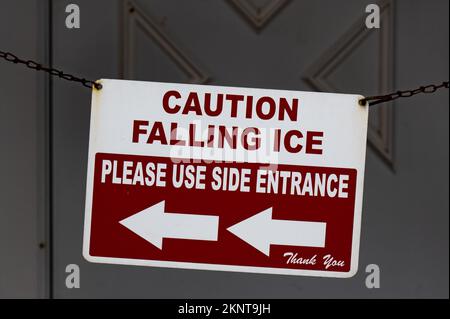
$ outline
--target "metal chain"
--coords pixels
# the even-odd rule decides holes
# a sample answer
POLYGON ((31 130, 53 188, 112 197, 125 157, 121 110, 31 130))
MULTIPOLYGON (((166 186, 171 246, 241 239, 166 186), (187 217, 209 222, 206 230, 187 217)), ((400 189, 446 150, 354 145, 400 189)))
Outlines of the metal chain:
POLYGON ((449 88, 449 81, 445 81, 438 85, 431 84, 433 85, 422 86, 418 88, 413 90, 409 90, 399 91, 385 95, 365 97, 359 101, 360 105, 366 105, 367 102, 369 102, 369 107, 377 104, 395 100, 399 98, 410 97, 417 94, 422 93, 428 94, 436 92, 439 88, 449 88))
POLYGON ((84 78, 80 78, 57 69, 46 67, 36 62, 29 60, 23 60, 19 58, 15 55, 9 52, 4 52, 0 50, 0 58, 2 58, 9 62, 17 64, 23 64, 27 67, 39 71, 43 71, 49 73, 50 75, 59 77, 68 81, 79 82, 84 86, 90 88, 95 87, 98 91, 102 88, 101 84, 91 80, 88 80, 84 78))
MULTIPOLYGON (((90 88, 94 87, 99 90, 103 87, 101 84, 94 81, 81 78, 65 73, 57 69, 45 67, 38 63, 30 60, 22 60, 12 53, 0 51, 0 58, 2 58, 9 62, 17 64, 23 64, 29 68, 34 70, 46 72, 53 76, 57 76, 60 78, 70 81, 79 82, 84 86, 90 88)), ((427 94, 436 92, 439 88, 449 88, 449 80, 438 85, 431 84, 433 85, 422 86, 416 89, 412 90, 399 91, 385 95, 365 97, 359 101, 359 105, 365 105, 368 101, 370 106, 398 99, 399 98, 409 97, 421 93, 425 93, 427 94)))

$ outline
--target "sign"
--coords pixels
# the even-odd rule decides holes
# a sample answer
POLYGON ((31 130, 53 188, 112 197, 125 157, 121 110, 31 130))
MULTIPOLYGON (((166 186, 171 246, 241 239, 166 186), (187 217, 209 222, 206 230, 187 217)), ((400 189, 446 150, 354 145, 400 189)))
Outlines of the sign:
POLYGON ((368 109, 357 103, 362 96, 277 90, 114 80, 101 80, 102 89, 93 91, 88 165, 83 255, 88 261, 117 264, 281 274, 338 277, 351 277, 357 270, 361 217, 368 109))

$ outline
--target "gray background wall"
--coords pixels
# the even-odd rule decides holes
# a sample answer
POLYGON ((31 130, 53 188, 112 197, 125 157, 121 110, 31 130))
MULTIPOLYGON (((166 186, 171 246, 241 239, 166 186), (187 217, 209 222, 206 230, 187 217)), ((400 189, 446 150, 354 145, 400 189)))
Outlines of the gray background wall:
MULTIPOLYGON (((50 122, 48 115, 48 79, 45 75, 30 71, 12 64, 3 63, 3 59, 0 65, 0 176, 1 180, 0 187, 0 297, 34 297, 48 295, 49 281, 49 267, 48 250, 39 248, 39 244, 46 242, 49 234, 48 221, 48 151, 48 129, 50 122)), ((44 1, 0 1, 0 50, 13 52, 18 55, 48 63, 48 9, 44 1)))
MULTIPOLYGON (((0 61, 0 136, 2 148, 0 160, 0 268, 0 297, 52 297, 61 298, 97 297, 188 298, 225 297, 270 298, 387 298, 448 297, 449 125, 448 89, 432 95, 423 95, 375 108, 371 111, 370 139, 367 157, 359 273, 351 279, 333 279, 133 267, 87 263, 81 256, 82 233, 90 103, 90 91, 79 86, 0 61), (376 263, 381 267, 381 288, 369 290, 365 286, 365 265, 376 263), (65 285, 65 266, 72 263, 79 264, 81 272, 81 289, 67 289, 65 285)), ((374 94, 448 80, 448 0, 378 1, 383 10, 381 29, 369 32, 363 25, 367 1, 295 0, 285 2, 264 25, 256 10, 249 15, 243 13, 246 1, 123 1, 5 0, 0 2, 0 50, 9 50, 21 56, 49 63, 66 71, 92 78, 119 78, 289 89, 374 94), (81 28, 73 31, 65 28, 65 6, 73 1, 81 8, 81 28)), ((272 1, 247 0, 262 8, 272 1)))

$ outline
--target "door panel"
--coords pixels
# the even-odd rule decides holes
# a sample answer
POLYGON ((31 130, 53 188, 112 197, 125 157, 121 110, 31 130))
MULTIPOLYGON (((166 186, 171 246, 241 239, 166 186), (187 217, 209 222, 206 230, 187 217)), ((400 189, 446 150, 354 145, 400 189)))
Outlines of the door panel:
MULTIPOLYGON (((448 78, 448 1, 395 1, 382 1, 382 28, 369 32, 363 25, 366 2, 355 0, 340 2, 330 0, 310 1, 258 1, 254 0, 212 1, 197 0, 187 1, 138 0, 130 1, 98 1, 78 0, 81 11, 81 29, 69 30, 64 27, 66 1, 53 1, 53 54, 56 67, 91 78, 116 78, 299 90, 314 90, 374 94, 448 78), (427 60, 426 67, 417 62, 427 60)), ((448 92, 400 101, 371 109, 371 130, 367 160, 359 272, 351 279, 332 279, 138 267, 87 263, 81 254, 91 92, 71 83, 54 81, 53 100, 53 183, 54 293, 56 297, 228 298, 249 298, 448 297, 448 92), (65 266, 72 263, 79 264, 81 273, 81 289, 65 288, 65 266), (365 285, 365 266, 372 263, 379 265, 381 272, 381 288, 369 290, 365 285)))

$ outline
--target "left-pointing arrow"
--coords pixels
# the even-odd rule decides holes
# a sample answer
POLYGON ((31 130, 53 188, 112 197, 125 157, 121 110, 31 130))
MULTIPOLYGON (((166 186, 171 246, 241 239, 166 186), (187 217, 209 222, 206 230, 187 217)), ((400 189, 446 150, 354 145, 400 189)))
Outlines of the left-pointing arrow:
POLYGON ((291 220, 278 220, 272 218, 272 208, 269 208, 246 219, 226 229, 247 243, 268 256, 270 255, 270 249, 271 245, 301 246, 305 247, 325 247, 326 229, 326 222, 320 222, 299 221, 291 220))
POLYGON ((207 215, 169 213, 165 211, 165 200, 158 203, 120 221, 119 223, 146 240, 158 248, 162 249, 163 238, 185 239, 196 240, 217 241, 218 235, 218 231, 219 217, 207 215))

